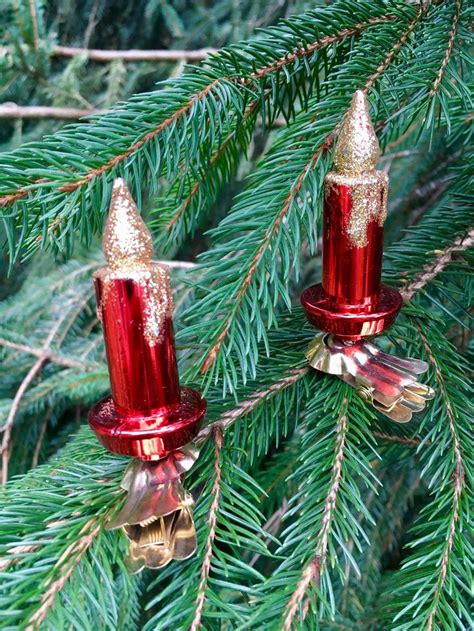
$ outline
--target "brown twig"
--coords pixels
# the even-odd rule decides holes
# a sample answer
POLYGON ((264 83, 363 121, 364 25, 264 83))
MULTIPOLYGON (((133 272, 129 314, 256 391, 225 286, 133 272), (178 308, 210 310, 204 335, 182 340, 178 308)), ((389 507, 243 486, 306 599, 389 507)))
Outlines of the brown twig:
POLYGON ((8 477, 8 470, 10 454, 10 441, 13 424, 22 399, 27 389, 38 373, 41 369, 45 361, 45 357, 39 357, 22 381, 14 397, 5 423, 1 429, 3 436, 0 452, 2 456, 1 484, 6 484, 8 477))
POLYGON ((234 408, 223 413, 218 420, 211 423, 205 427, 199 432, 198 439, 200 441, 207 437, 214 429, 214 427, 218 426, 224 429, 231 425, 236 420, 245 416, 254 410, 262 401, 294 384, 306 375, 309 371, 309 367, 305 367, 292 370, 289 375, 273 383, 269 388, 254 393, 248 398, 234 408))
POLYGON ((37 466, 39 459, 42 444, 48 425, 52 412, 51 408, 44 416, 43 422, 36 443, 31 465, 31 469, 33 469, 37 466))
POLYGON ((201 574, 195 606, 194 618, 190 627, 190 631, 197 631, 201 625, 201 621, 206 597, 206 589, 210 571, 213 552, 213 545, 216 534, 217 518, 221 492, 221 483, 222 471, 220 457, 223 444, 223 433, 221 425, 217 424, 213 428, 213 436, 215 444, 215 456, 214 465, 215 479, 211 493, 213 498, 208 517, 209 531, 205 547, 205 553, 201 569, 201 574))
POLYGON ((36 376, 48 360, 50 355, 49 349, 52 341, 60 329, 68 315, 68 311, 65 311, 61 317, 57 320, 47 336, 41 349, 42 353, 39 355, 37 360, 30 369, 22 381, 13 399, 5 424, 0 430, 3 434, 0 452, 2 457, 1 483, 6 484, 8 477, 8 471, 10 455, 10 444, 13 425, 22 399, 27 389, 36 376))
POLYGON ((405 301, 409 301, 415 293, 422 289, 440 273, 444 270, 447 265, 451 262, 454 254, 466 250, 474 245, 474 228, 470 228, 464 236, 457 237, 453 243, 439 252, 434 261, 424 266, 421 272, 415 276, 413 281, 400 290, 401 295, 405 301))
POLYGON ((429 343, 420 325, 416 322, 420 337, 435 373, 435 377, 446 409, 449 430, 451 437, 454 456, 452 513, 449 530, 439 570, 435 592, 432 599, 433 603, 427 621, 426 631, 432 631, 433 625, 439 602, 440 595, 445 585, 451 553, 456 532, 456 526, 461 508, 462 493, 465 481, 465 475, 461 447, 457 432, 455 414, 446 387, 443 375, 429 343))
POLYGON ((50 362, 68 368, 76 368, 82 370, 90 370, 90 365, 86 363, 73 359, 65 357, 53 352, 43 350, 42 348, 35 348, 27 345, 19 344, 0 338, 0 346, 23 352, 37 357, 43 360, 43 362, 50 362))
POLYGON ((211 48, 205 48, 193 50, 142 50, 138 49, 122 50, 110 50, 94 49, 55 45, 51 51, 52 56, 59 57, 75 57, 79 56, 86 57, 89 61, 100 62, 108 62, 120 60, 126 62, 148 61, 153 62, 182 62, 201 61, 206 59, 211 54, 215 54, 218 50, 211 48))
POLYGON ((80 118, 93 115, 104 114, 108 110, 100 109, 85 109, 69 107, 37 106, 21 106, 11 102, 0 104, 0 119, 16 119, 20 118, 37 119, 71 119, 76 120, 80 118))
MULTIPOLYGON (((269 518, 265 523, 262 528, 263 531, 268 533, 274 536, 279 532, 281 525, 282 520, 288 509, 288 500, 285 498, 283 498, 281 505, 269 518)), ((250 567, 254 567, 257 562, 261 557, 261 553, 255 553, 253 557, 250 560, 248 564, 250 567)), ((269 536, 265 540, 265 545, 269 544, 271 540, 269 536)))
POLYGON ((445 70, 451 56, 455 41, 462 5, 462 0, 455 0, 455 7, 450 35, 447 48, 441 65, 438 71, 437 75, 430 92, 430 96, 433 97, 437 92, 441 83, 445 70))
POLYGON ((384 432, 372 431, 373 435, 376 437, 389 442, 393 442, 410 446, 414 447, 418 447, 421 442, 421 438, 411 438, 383 433, 384 432))
POLYGON ((369 78, 362 91, 366 92, 373 86, 375 82, 391 63, 396 55, 405 43, 412 32, 418 23, 421 17, 426 11, 420 6, 418 13, 408 26, 406 30, 395 44, 375 71, 369 78))
POLYGON ((319 589, 320 577, 325 565, 327 552, 328 541, 342 473, 342 463, 344 458, 346 437, 348 429, 348 423, 347 410, 348 402, 345 398, 341 406, 340 415, 336 430, 335 452, 334 463, 332 467, 330 488, 327 494, 323 511, 321 527, 317 535, 317 543, 315 555, 305 568, 301 578, 287 606, 283 625, 284 631, 290 631, 298 608, 305 595, 310 584, 314 581, 319 589))
POLYGON ((36 51, 39 49, 39 44, 40 42, 38 24, 36 6, 35 0, 29 0, 29 7, 32 26, 33 35, 34 43, 34 47, 36 51))

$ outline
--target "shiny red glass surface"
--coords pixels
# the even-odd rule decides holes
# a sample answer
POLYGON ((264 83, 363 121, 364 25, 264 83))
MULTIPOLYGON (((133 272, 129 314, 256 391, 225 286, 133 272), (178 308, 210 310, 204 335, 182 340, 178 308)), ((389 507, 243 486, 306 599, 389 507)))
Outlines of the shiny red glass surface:
POLYGON ((357 312, 353 309, 348 309, 344 312, 340 310, 334 310, 332 301, 328 297, 321 284, 317 284, 304 290, 301 296, 301 302, 309 322, 320 330, 332 333, 344 339, 355 341, 366 336, 376 335, 389 327, 395 319, 402 305, 402 299, 398 291, 382 283, 377 306, 368 313, 364 311, 357 312))
POLYGON ((381 279, 383 244, 383 227, 374 219, 367 228, 367 245, 363 247, 353 247, 348 237, 346 227, 349 222, 352 206, 351 191, 349 186, 333 184, 326 198, 323 217, 323 272, 322 285, 335 311, 345 312, 351 310, 357 313, 368 313, 377 308, 381 279))
POLYGON ((352 208, 351 186, 333 183, 325 200, 323 219, 323 264, 322 283, 308 288, 302 293, 301 301, 309 322, 321 330, 329 332, 349 340, 357 340, 363 337, 380 333, 392 324, 402 304, 402 299, 399 292, 381 283, 383 244, 383 228, 376 219, 369 224, 367 234, 367 245, 363 247, 354 246, 350 241, 346 229, 352 208))
POLYGON ((118 278, 106 281, 97 276, 94 280, 98 305, 101 313, 111 385, 112 395, 117 411, 127 416, 142 416, 155 413, 163 407, 177 405, 180 399, 179 380, 175 353, 173 326, 171 318, 167 317, 163 324, 161 340, 150 346, 144 334, 146 306, 146 289, 132 278, 118 278))
POLYGON ((135 457, 145 460, 154 460, 164 457, 170 452, 181 447, 193 439, 197 435, 206 410, 206 402, 194 389, 183 387, 181 391, 181 400, 179 405, 171 408, 163 408, 161 412, 149 415, 128 417, 120 414, 110 396, 98 402, 89 412, 89 423, 102 444, 110 451, 135 457))
POLYGON ((180 388, 175 349, 172 318, 167 316, 162 322, 160 338, 151 345, 145 336, 146 298, 146 287, 135 278, 107 278, 107 274, 99 274, 94 279, 98 308, 102 321, 111 385, 112 395, 98 402, 89 412, 89 423, 103 445, 112 452, 149 460, 161 459, 170 452, 183 446, 196 436, 206 411, 206 401, 195 391, 189 388, 180 388))

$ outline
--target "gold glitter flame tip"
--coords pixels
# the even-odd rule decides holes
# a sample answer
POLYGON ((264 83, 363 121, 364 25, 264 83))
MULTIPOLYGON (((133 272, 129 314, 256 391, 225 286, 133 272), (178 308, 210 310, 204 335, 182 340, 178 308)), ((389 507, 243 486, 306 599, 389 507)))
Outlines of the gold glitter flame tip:
POLYGON ((153 252, 152 237, 142 218, 139 214, 135 203, 125 182, 120 177, 114 180, 109 212, 106 222, 103 240, 103 247, 106 260, 110 269, 117 271, 123 271, 144 268, 150 265, 153 252))
POLYGON ((338 134, 334 155, 335 172, 345 175, 355 175, 374 170, 380 156, 379 144, 369 115, 367 99, 363 91, 359 90, 354 93, 351 105, 346 113, 338 134))

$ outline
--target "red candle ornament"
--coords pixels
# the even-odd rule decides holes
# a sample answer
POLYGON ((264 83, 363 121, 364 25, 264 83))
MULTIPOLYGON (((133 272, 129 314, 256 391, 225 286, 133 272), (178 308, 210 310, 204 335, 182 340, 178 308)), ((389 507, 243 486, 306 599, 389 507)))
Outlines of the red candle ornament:
POLYGON ((301 302, 311 324, 324 331, 333 333, 347 340, 357 340, 365 336, 378 334, 392 324, 402 304, 402 299, 398 291, 381 283, 383 240, 383 225, 386 217, 387 179, 386 173, 374 170, 380 155, 378 142, 369 116, 366 98, 362 91, 357 90, 339 131, 334 157, 334 170, 326 175, 323 221, 323 268, 322 283, 308 288, 302 293, 301 302))
POLYGON ((187 443, 196 436, 205 413, 206 404, 197 391, 184 387, 180 388, 176 359, 172 317, 173 308, 168 267, 151 260, 153 252, 152 239, 123 180, 117 179, 114 183, 109 213, 104 234, 104 251, 107 265, 94 274, 98 316, 103 327, 112 394, 96 404, 89 413, 89 422, 102 444, 112 452, 134 456, 144 460, 156 460, 187 443))
POLYGON ((400 359, 383 352, 363 338, 380 333, 392 324, 402 306, 402 298, 398 291, 381 283, 383 243, 383 227, 386 216, 387 190, 388 179, 385 173, 375 169, 380 154, 378 141, 370 119, 365 93, 357 91, 339 129, 334 155, 334 171, 327 174, 325 181, 325 199, 323 217, 323 266, 322 283, 310 287, 302 292, 301 301, 309 322, 322 331, 309 345, 306 355, 311 366, 320 371, 338 376, 353 387, 378 410, 392 420, 402 423, 408 422, 414 413, 423 410, 427 401, 433 398, 434 390, 418 381, 418 376, 428 370, 428 364, 416 359, 400 359))

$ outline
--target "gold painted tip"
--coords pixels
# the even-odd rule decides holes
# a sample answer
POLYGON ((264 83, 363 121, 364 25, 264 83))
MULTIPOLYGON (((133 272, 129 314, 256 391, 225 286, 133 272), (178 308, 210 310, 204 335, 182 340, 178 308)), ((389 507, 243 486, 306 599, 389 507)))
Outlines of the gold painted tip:
POLYGON ((338 134, 334 155, 334 166, 337 173, 348 175, 357 175, 374 170, 380 156, 380 150, 378 140, 373 127, 369 113, 367 100, 364 91, 358 90, 354 94, 351 105, 346 113, 338 134))
POLYGON ((113 184, 111 200, 103 238, 103 247, 106 260, 110 269, 118 271, 127 271, 146 267, 150 265, 153 252, 152 237, 142 218, 139 214, 135 203, 126 184, 122 178, 116 178, 113 184))

